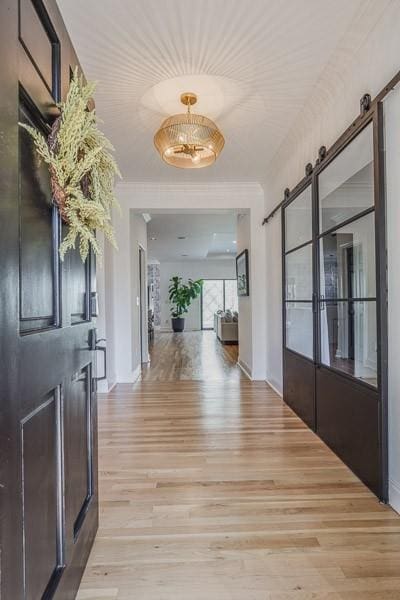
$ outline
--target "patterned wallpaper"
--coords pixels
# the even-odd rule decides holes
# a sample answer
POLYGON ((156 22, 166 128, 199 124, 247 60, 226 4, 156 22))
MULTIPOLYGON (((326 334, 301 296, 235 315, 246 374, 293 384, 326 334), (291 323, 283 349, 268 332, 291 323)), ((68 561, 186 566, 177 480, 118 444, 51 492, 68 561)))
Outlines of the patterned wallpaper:
POLYGON ((148 264, 148 284, 153 286, 152 296, 154 315, 154 326, 157 327, 161 326, 161 315, 160 292, 160 264, 148 264))

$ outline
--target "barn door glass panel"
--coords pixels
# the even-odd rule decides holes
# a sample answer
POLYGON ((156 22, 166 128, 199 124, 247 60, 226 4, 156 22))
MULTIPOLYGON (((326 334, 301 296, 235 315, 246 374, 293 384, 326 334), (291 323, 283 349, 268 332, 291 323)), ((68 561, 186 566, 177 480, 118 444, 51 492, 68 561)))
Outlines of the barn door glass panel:
POLYGON ((289 251, 296 247, 312 240, 312 203, 311 186, 309 186, 292 202, 285 208, 285 250, 289 251))
POLYGON ((356 378, 364 381, 375 387, 377 386, 377 334, 376 301, 327 301, 324 308, 324 317, 321 322, 321 362, 325 365, 341 371, 356 378))
POLYGON ((313 301, 313 259, 312 230, 312 203, 311 186, 309 186, 284 208, 285 230, 285 254, 284 258, 285 266, 284 294, 285 298, 285 342, 286 348, 313 360, 314 355, 314 324, 313 301))
POLYGON ((348 224, 322 237, 320 241, 320 255, 321 259, 320 272, 320 293, 325 299, 348 298, 375 298, 376 294, 375 236, 375 230, 374 211, 367 215, 348 224))
POLYGON ((298 353, 311 359, 313 358, 313 319, 312 304, 304 302, 288 302, 286 305, 286 347, 298 353))
POLYGON ((318 178, 320 225, 322 229, 319 242, 319 272, 320 292, 319 297, 320 363, 377 387, 377 321, 376 298, 376 260, 372 124, 370 124, 324 169, 318 178))
POLYGON ((319 206, 319 221, 320 233, 335 227, 374 206, 373 144, 373 126, 371 122, 321 173, 318 178, 319 206))
POLYGON ((312 298, 313 283, 312 278, 312 244, 308 245, 286 255, 286 300, 295 300, 310 301, 312 298))

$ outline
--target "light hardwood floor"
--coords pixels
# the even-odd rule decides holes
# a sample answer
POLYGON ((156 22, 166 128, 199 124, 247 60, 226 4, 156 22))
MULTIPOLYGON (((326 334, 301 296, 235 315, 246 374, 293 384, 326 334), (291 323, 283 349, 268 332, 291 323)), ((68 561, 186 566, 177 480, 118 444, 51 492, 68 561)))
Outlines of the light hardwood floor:
POLYGON ((218 341, 214 331, 206 331, 190 331, 182 333, 156 333, 154 343, 150 343, 149 350, 151 361, 148 365, 143 365, 142 374, 142 380, 147 381, 203 380, 213 380, 236 381, 245 377, 237 365, 238 345, 225 345, 218 341))
POLYGON ((375 497, 295 415, 266 384, 245 379, 217 381, 142 381, 133 386, 121 384, 99 402, 100 527, 78 596, 80 600, 400 600, 400 518, 388 507, 380 505, 375 497))

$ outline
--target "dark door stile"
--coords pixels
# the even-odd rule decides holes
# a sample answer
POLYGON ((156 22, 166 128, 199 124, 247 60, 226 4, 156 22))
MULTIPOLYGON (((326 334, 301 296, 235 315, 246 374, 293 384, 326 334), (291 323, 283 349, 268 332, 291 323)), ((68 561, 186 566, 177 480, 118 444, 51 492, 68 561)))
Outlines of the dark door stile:
MULTIPOLYGON (((317 164, 312 172, 297 185, 281 205, 282 227, 283 361, 283 383, 284 399, 287 403, 382 501, 387 501, 388 478, 387 462, 387 312, 386 255, 383 147, 382 106, 380 100, 372 103, 370 111, 358 118, 353 124, 338 140, 327 153, 326 158, 317 164), (325 301, 320 294, 319 273, 320 269, 318 176, 371 122, 373 126, 374 188, 376 283, 378 365, 378 388, 322 363, 320 341, 321 324, 320 303, 325 301), (313 265, 313 358, 307 357, 287 347, 285 328, 286 317, 285 226, 286 209, 309 185, 312 189, 313 265)), ((349 301, 349 310, 353 308, 353 302, 349 301)))
POLYGON ((77 252, 68 254, 63 264, 59 261, 58 250, 62 227, 58 213, 52 204, 47 168, 37 159, 29 135, 17 126, 19 121, 26 121, 46 132, 57 114, 55 103, 66 96, 71 71, 79 63, 54 0, 3 0, 0 4, 0 137, 0 396, 0 447, 1 571, 0 596, 6 600, 74 599, 98 527, 97 474, 97 424, 94 338, 95 323, 90 312, 89 295, 95 288, 95 269, 93 259, 83 265, 77 252))

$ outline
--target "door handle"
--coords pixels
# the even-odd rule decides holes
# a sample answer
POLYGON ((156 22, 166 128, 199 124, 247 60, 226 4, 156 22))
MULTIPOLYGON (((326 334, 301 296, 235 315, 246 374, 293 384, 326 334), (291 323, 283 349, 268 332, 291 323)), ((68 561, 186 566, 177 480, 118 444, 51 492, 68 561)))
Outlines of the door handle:
POLYGON ((312 312, 315 313, 317 312, 317 295, 318 294, 314 293, 312 295, 312 312))
POLYGON ((105 380, 107 376, 107 350, 105 345, 103 346, 99 345, 100 342, 106 342, 106 338, 97 339, 97 330, 98 329, 94 328, 89 331, 89 338, 88 342, 90 350, 95 351, 99 351, 103 352, 104 358, 104 375, 101 377, 94 377, 95 380, 105 380))
POLYGON ((105 345, 103 346, 98 345, 100 341, 101 342, 106 342, 106 338, 103 338, 96 340, 95 351, 99 351, 103 352, 104 358, 104 375, 100 377, 95 377, 96 381, 105 380, 107 377, 107 349, 105 345))

